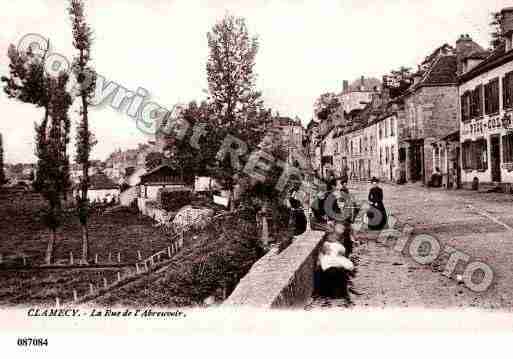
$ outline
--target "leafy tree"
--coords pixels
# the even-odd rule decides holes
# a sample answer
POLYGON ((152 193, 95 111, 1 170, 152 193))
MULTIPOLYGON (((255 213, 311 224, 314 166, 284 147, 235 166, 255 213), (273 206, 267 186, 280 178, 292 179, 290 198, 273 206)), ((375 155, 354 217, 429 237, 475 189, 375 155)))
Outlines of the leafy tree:
POLYGON ((6 179, 4 167, 3 151, 3 147, 2 134, 0 134, 0 186, 4 185, 6 183, 6 179))
POLYGON ((490 24, 492 28, 490 45, 494 51, 503 45, 505 41, 504 37, 502 33, 500 24, 502 19, 502 16, 500 12, 492 12, 491 14, 492 20, 490 24))
POLYGON ((410 87, 413 82, 413 75, 410 70, 412 69, 402 66, 396 70, 392 70, 389 75, 385 75, 383 79, 383 87, 389 89, 390 98, 395 98, 401 95, 410 87))
POLYGON ((93 147, 96 143, 94 136, 90 129, 88 108, 95 89, 95 75, 93 70, 89 64, 91 60, 92 31, 85 19, 84 6, 83 0, 70 0, 68 11, 71 20, 73 36, 73 45, 78 52, 78 54, 74 59, 72 67, 77 80, 77 91, 81 106, 79 123, 76 136, 76 154, 75 161, 82 166, 82 174, 80 182, 80 194, 78 202, 78 215, 81 226, 82 238, 82 263, 87 264, 88 260, 89 244, 89 240, 87 223, 89 215, 88 210, 88 199, 87 195, 90 182, 89 174, 90 162, 90 154, 93 147))
POLYGON ((254 71, 255 59, 258 49, 258 41, 257 37, 250 38, 244 18, 225 16, 221 21, 217 23, 207 35, 209 50, 209 54, 206 67, 209 93, 214 113, 219 125, 225 127, 230 127, 237 123, 247 125, 249 114, 258 110, 262 106, 261 93, 255 90, 256 75, 254 71))
POLYGON ((36 135, 36 154, 38 158, 36 180, 33 187, 48 201, 48 208, 45 214, 45 223, 51 231, 46 252, 45 261, 48 265, 52 263, 57 228, 61 225, 62 217, 62 199, 70 187, 69 170, 69 157, 67 153, 67 148, 69 141, 70 122, 68 112, 72 102, 71 96, 66 89, 69 78, 67 74, 61 73, 57 78, 47 77, 47 93, 51 94, 48 106, 48 116, 39 125, 35 123, 36 135))
POLYGON ((341 105, 340 99, 333 93, 324 93, 317 99, 314 105, 314 112, 317 117, 322 120, 326 120, 327 119, 338 110, 341 105))
POLYGON ((145 159, 145 166, 148 172, 159 166, 162 165, 165 159, 164 155, 160 152, 152 152, 148 153, 145 159))
POLYGON ((14 45, 10 45, 8 49, 9 65, 9 76, 2 76, 1 80, 4 84, 4 90, 8 97, 22 102, 31 104, 44 109, 44 115, 40 124, 35 124, 36 134, 36 154, 38 158, 34 188, 41 193, 48 203, 48 207, 44 217, 45 223, 51 231, 46 252, 45 260, 48 265, 52 262, 57 229, 60 224, 62 212, 62 199, 69 187, 69 162, 67 154, 67 146, 69 142, 69 132, 70 126, 68 111, 71 104, 71 98, 66 89, 69 79, 68 75, 63 73, 56 77, 49 77, 44 68, 47 52, 39 56, 30 51, 24 52, 18 51, 14 45))

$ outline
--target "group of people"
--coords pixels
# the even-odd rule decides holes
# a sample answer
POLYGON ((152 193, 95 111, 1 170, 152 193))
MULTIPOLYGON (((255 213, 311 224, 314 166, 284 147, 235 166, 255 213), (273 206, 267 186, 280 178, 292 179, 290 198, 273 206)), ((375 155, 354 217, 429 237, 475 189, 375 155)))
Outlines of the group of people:
MULTIPOLYGON (((321 242, 314 281, 317 295, 330 298, 343 298, 350 302, 350 293, 361 294, 353 288, 351 278, 356 274, 355 265, 351 259, 351 255, 356 241, 351 227, 361 208, 351 199, 345 178, 330 180, 327 184, 327 191, 318 195, 312 205, 313 221, 312 228, 326 232, 321 242)), ((366 215, 369 230, 379 230, 385 228, 387 221, 386 211, 383 201, 383 190, 379 187, 377 178, 373 178, 368 196, 369 206, 366 215)))

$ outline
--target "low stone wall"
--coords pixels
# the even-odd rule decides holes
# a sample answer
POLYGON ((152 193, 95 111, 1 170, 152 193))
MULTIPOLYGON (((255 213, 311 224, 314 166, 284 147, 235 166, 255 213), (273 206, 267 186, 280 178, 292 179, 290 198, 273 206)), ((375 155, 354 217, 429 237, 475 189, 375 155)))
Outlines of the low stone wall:
POLYGON ((314 287, 313 274, 317 258, 319 245, 324 232, 316 231, 309 231, 297 237, 292 244, 279 254, 273 249, 253 265, 248 274, 242 279, 229 298, 224 302, 224 306, 245 306, 265 308, 271 308, 298 307, 304 305, 311 296, 314 287))

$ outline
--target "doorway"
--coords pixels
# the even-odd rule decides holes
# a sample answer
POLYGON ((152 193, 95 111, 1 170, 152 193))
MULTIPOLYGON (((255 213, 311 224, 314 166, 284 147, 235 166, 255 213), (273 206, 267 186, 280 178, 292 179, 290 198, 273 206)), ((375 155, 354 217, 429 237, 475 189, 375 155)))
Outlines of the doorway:
POLYGON ((491 174, 493 182, 501 182, 501 172, 500 149, 500 135, 494 135, 490 137, 490 148, 491 174))
POLYGON ((410 157, 410 180, 413 182, 423 180, 423 164, 424 160, 423 155, 424 151, 423 140, 413 141, 409 147, 410 157))

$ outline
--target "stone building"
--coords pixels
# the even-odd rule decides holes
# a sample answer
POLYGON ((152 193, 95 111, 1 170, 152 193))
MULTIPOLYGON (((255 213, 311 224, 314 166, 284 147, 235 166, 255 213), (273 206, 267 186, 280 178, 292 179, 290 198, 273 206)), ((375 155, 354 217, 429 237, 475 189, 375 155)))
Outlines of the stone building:
POLYGON ((463 58, 461 65, 462 72, 459 78, 459 91, 461 107, 460 139, 461 147, 461 179, 464 186, 469 186, 473 183, 488 184, 501 187, 509 192, 513 181, 513 127, 512 123, 513 107, 513 8, 504 8, 502 12, 501 31, 505 38, 505 43, 485 58, 478 56, 463 58))
POLYGON ((139 144, 136 149, 120 150, 120 149, 112 153, 105 162, 105 172, 109 177, 117 182, 124 178, 129 168, 138 169, 145 168, 145 157, 151 152, 155 150, 151 143, 139 144))
POLYGON ((343 80, 343 87, 342 92, 338 95, 339 99, 342 104, 342 109, 346 114, 356 109, 363 109, 366 105, 372 101, 373 95, 379 91, 381 87, 381 83, 378 79, 362 77, 350 84, 347 80, 343 80))
POLYGON ((433 172, 433 155, 432 144, 442 137, 454 132, 458 129, 459 108, 458 103, 457 62, 457 50, 446 44, 436 49, 419 67, 419 69, 414 75, 414 84, 396 101, 403 101, 405 108, 405 123, 399 135, 402 139, 402 147, 405 154, 405 172, 406 180, 412 182, 420 181, 426 184, 433 172))

